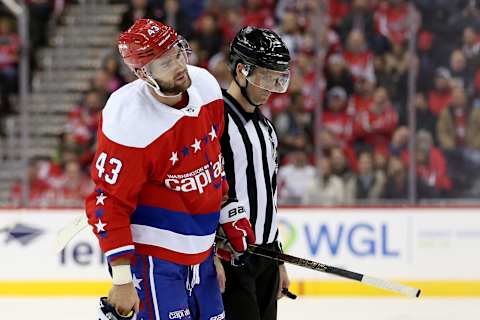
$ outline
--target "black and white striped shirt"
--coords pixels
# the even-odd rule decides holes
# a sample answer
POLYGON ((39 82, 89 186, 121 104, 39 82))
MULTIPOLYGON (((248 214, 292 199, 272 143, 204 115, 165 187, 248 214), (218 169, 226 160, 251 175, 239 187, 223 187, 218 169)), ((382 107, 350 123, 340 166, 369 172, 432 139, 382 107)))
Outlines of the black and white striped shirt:
POLYGON ((258 109, 253 113, 247 113, 231 95, 224 91, 223 96, 225 104, 225 128, 221 141, 222 151, 225 161, 225 170, 229 187, 229 199, 236 199, 245 207, 256 236, 256 244, 263 244, 275 242, 278 236, 277 223, 277 188, 276 183, 278 167, 278 159, 277 152, 278 140, 272 123, 262 115, 258 109))

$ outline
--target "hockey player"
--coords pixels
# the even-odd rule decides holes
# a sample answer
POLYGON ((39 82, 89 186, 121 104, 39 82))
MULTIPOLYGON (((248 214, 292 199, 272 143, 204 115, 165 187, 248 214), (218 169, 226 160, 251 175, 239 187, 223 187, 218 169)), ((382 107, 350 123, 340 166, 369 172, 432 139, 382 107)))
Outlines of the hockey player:
POLYGON ((149 320, 168 319, 224 319, 224 311, 212 256, 212 247, 219 222, 236 251, 245 251, 247 242, 254 242, 254 236, 244 210, 238 209, 236 201, 229 201, 228 212, 221 210, 221 201, 228 188, 224 177, 220 141, 224 126, 222 94, 218 83, 206 70, 188 65, 189 45, 172 28, 150 19, 140 19, 118 38, 118 47, 123 60, 139 79, 119 89, 111 95, 102 113, 98 134, 98 147, 90 173, 97 187, 85 202, 88 220, 111 267, 113 285, 108 298, 101 301, 100 319, 108 319, 114 314, 127 315, 133 311, 137 314, 137 319, 149 320))
MULTIPOLYGON (((277 196, 276 177, 278 169, 278 158, 277 153, 278 139, 272 123, 261 114, 259 107, 267 102, 272 92, 283 93, 287 90, 290 77, 289 65, 290 57, 287 47, 278 35, 271 30, 246 27, 239 31, 231 44, 229 58, 231 72, 234 80, 223 94, 225 105, 225 129, 222 138, 222 152, 225 158, 225 169, 229 187, 229 199, 237 199, 246 209, 255 232, 257 245, 274 250, 280 250, 278 239, 277 216, 277 196)), ((251 255, 223 263, 226 280, 223 298, 227 320, 275 320, 277 313, 277 299, 283 297, 282 289, 288 289, 289 281, 285 267, 272 260, 251 255)), ((228 260, 230 255, 219 249, 218 253, 228 260)), ((234 259, 238 254, 233 252, 234 259)))

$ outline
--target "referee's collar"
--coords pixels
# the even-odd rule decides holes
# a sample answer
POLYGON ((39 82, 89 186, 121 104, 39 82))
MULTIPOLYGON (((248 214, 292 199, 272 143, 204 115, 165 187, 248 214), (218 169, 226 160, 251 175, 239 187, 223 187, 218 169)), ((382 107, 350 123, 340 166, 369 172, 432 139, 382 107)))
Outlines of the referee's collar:
POLYGON ((256 107, 254 112, 252 113, 246 112, 244 109, 237 100, 233 97, 224 89, 222 89, 222 94, 223 92, 224 99, 226 102, 226 106, 235 110, 231 110, 236 113, 242 118, 243 122, 245 126, 249 120, 266 121, 265 117, 261 112, 258 107, 256 107))

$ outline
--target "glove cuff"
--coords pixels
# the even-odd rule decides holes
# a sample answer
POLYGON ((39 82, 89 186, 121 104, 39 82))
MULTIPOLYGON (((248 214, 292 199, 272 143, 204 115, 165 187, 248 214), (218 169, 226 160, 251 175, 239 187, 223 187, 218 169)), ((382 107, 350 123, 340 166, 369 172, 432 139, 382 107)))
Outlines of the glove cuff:
POLYGON ((220 212, 220 216, 219 223, 223 224, 239 220, 243 218, 249 219, 248 218, 244 206, 239 203, 236 199, 229 199, 228 201, 223 204, 220 212))

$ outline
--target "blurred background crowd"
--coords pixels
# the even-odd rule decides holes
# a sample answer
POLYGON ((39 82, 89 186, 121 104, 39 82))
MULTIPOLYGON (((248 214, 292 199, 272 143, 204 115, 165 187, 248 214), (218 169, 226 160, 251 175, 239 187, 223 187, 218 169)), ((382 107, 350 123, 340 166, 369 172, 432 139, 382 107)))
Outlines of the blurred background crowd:
MULTIPOLYGON (((274 29, 282 36, 292 54, 291 83, 287 94, 274 95, 262 111, 274 121, 280 141, 280 162, 278 190, 279 205, 322 205, 393 204, 474 199, 480 194, 479 172, 480 164, 480 1, 467 0, 165 0, 117 0, 100 3, 104 8, 120 8, 113 20, 116 36, 140 17, 154 18, 172 26, 188 40, 193 50, 190 63, 209 69, 225 89, 232 79, 227 65, 229 42, 242 26, 249 25, 274 29)), ((116 50, 114 35, 92 70, 76 101, 66 109, 52 154, 30 156, 28 163, 28 203, 20 202, 24 184, 19 180, 10 184, 7 205, 41 207, 81 207, 85 196, 92 188, 88 171, 94 154, 98 116, 111 92, 136 78, 123 66, 116 50)), ((30 22, 32 83, 35 90, 35 74, 48 68, 37 54, 44 48, 59 46, 54 33, 65 23, 69 8, 80 5, 75 1, 31 0, 28 4, 30 22)), ((0 13, 0 116, 6 119, 18 117, 18 63, 21 44, 15 27, 16 19, 3 7, 0 13)), ((8 139, 8 121, 4 121, 1 134, 8 139)), ((88 41, 90 34, 78 34, 79 41, 88 41)), ((65 78, 75 77, 72 71, 64 74, 65 78)))

